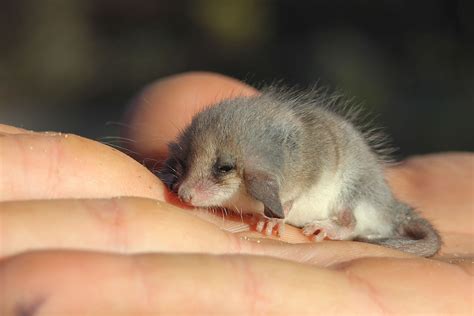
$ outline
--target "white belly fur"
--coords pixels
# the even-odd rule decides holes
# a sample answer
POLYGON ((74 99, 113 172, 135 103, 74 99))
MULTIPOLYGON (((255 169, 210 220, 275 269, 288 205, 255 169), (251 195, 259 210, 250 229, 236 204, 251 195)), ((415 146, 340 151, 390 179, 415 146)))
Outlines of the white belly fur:
MULTIPOLYGON (((337 174, 327 172, 323 174, 319 181, 294 201, 293 206, 285 221, 290 224, 296 226, 301 227, 315 220, 322 220, 332 218, 334 212, 342 210, 345 206, 340 204, 339 197, 343 184, 341 177, 337 174)), ((360 201, 353 211, 356 223, 353 236, 363 236, 369 238, 378 238, 392 236, 393 226, 386 217, 382 216, 382 211, 377 209, 370 202, 360 201)))
POLYGON ((355 236, 364 237, 370 239, 389 237, 393 235, 393 225, 386 217, 382 216, 383 212, 375 208, 372 204, 362 201, 357 206, 353 211, 354 216, 356 221, 356 226, 354 232, 355 236))
POLYGON ((316 219, 326 219, 330 217, 332 211, 337 205, 338 197, 342 187, 342 182, 340 179, 339 175, 332 172, 326 172, 321 176, 319 181, 294 200, 291 210, 288 215, 285 222, 295 226, 302 227, 307 224, 316 219))
MULTIPOLYGON (((285 222, 294 226, 301 227, 315 220, 322 220, 331 218, 333 212, 344 206, 339 204, 339 195, 343 184, 339 175, 331 172, 327 172, 321 176, 319 181, 295 199, 289 213, 286 217, 285 222)), ((354 229, 354 236, 363 236, 369 238, 377 238, 391 236, 393 227, 381 214, 381 210, 377 210, 374 206, 367 202, 361 201, 353 211, 356 222, 356 226, 354 229)), ((249 196, 246 192, 244 188, 240 188, 229 201, 226 201, 223 206, 241 213, 255 213, 263 215, 263 204, 249 196)))

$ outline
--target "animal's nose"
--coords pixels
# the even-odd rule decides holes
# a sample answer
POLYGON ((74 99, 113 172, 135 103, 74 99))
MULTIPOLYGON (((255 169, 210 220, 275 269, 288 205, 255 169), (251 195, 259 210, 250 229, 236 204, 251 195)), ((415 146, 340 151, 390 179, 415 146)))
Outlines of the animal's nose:
POLYGON ((180 186, 178 190, 178 195, 183 202, 187 203, 191 203, 192 199, 192 194, 189 190, 182 186, 180 186))

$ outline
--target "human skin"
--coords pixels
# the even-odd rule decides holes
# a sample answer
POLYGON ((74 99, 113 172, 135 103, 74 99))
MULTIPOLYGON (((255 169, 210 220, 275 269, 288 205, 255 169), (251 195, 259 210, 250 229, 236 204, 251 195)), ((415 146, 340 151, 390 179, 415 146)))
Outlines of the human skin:
MULTIPOLYGON (((418 258, 386 248, 358 242, 327 241, 310 244, 299 230, 289 226, 281 238, 268 239, 250 229, 245 218, 231 217, 224 221, 220 215, 187 208, 172 200, 161 182, 143 166, 125 154, 97 142, 68 134, 38 133, 3 125, 0 129, 0 218, 0 315, 47 315, 51 314, 78 315, 112 315, 156 313, 171 314, 304 314, 367 314, 371 313, 412 314, 472 314, 474 298, 473 262, 474 246, 474 155, 467 153, 445 153, 411 158, 387 170, 387 178, 395 193, 400 199, 418 208, 439 230, 444 241, 440 254, 430 259, 418 258)), ((190 120, 193 113, 222 98, 257 93, 254 89, 227 77, 206 73, 188 73, 163 79, 147 87, 136 99, 128 114, 126 137, 131 140, 127 145, 139 159, 163 159, 166 155, 166 145, 190 120)))

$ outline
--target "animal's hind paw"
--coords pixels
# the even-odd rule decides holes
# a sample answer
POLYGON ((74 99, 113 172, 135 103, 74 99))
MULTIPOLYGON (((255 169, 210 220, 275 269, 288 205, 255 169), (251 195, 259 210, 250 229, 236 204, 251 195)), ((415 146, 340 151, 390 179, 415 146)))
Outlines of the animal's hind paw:
POLYGON ((354 230, 350 227, 342 226, 336 222, 330 219, 324 219, 322 220, 316 220, 304 226, 302 231, 305 236, 311 237, 312 240, 318 242, 323 241, 326 237, 332 240, 346 240, 351 239, 354 230))

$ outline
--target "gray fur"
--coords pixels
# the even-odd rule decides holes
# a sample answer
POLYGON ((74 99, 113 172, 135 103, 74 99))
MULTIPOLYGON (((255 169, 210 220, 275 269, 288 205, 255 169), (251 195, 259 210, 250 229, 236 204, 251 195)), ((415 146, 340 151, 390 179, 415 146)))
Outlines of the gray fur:
MULTIPOLYGON (((239 186, 252 198, 264 203, 266 217, 281 217, 283 208, 301 198, 328 173, 336 173, 341 184, 337 186, 337 196, 330 202, 329 218, 334 218, 342 214, 344 210, 354 210, 350 233, 341 235, 341 239, 351 239, 378 244, 423 256, 430 256, 436 253, 441 245, 440 237, 430 224, 412 209, 394 198, 384 178, 383 170, 387 159, 384 151, 377 147, 382 138, 371 132, 361 132, 354 123, 357 111, 347 111, 347 101, 317 89, 304 93, 271 87, 266 89, 258 96, 238 98, 224 101, 203 111, 195 116, 191 124, 170 147, 170 157, 161 172, 161 178, 182 198, 190 202, 199 187, 208 195, 231 194, 239 186), (221 174, 215 170, 224 164, 232 165, 234 170, 221 174), (363 205, 377 211, 374 215, 363 210, 363 205), (356 222, 359 217, 364 223, 356 222)), ((314 210, 290 210, 285 221, 300 228, 318 220, 318 205, 314 205, 314 210)), ((226 204, 219 202, 215 205, 208 205, 204 202, 196 202, 198 206, 221 206, 226 204)), ((334 225, 339 221, 333 221, 330 225, 334 225)))

